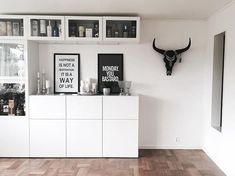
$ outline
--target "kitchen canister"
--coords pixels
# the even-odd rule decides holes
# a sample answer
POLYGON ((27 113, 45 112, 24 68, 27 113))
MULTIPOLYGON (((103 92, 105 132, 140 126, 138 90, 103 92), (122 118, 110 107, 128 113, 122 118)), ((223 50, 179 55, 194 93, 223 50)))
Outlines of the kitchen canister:
POLYGON ((12 22, 11 21, 7 21, 6 23, 7 27, 7 36, 12 36, 13 35, 12 26, 12 22))

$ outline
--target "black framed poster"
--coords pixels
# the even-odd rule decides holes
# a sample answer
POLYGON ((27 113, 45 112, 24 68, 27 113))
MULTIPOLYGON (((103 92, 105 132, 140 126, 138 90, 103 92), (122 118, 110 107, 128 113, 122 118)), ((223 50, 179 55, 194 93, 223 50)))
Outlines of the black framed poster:
POLYGON ((118 85, 118 81, 120 80, 121 82, 123 79, 123 54, 98 54, 98 89, 99 93, 103 93, 103 87, 110 88, 112 94, 115 94, 120 93, 120 89, 118 85))
POLYGON ((79 92, 80 82, 80 54, 60 53, 54 53, 54 92, 55 94, 62 93, 68 94, 77 93, 79 92))

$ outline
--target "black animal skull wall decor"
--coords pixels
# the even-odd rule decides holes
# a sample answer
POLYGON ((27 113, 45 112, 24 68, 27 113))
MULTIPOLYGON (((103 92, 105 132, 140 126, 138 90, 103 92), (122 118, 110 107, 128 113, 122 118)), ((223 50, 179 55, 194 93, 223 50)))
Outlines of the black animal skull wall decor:
MULTIPOLYGON (((173 50, 166 50, 160 49, 155 46, 155 39, 154 37, 153 44, 153 49, 164 56, 163 61, 164 59, 166 69, 166 73, 169 77, 172 73, 172 70, 174 65, 178 58, 178 55, 182 55, 181 54, 189 49, 191 45, 191 38, 189 38, 189 43, 187 47, 181 49, 173 50)), ((181 57, 179 61, 181 62, 181 57)))

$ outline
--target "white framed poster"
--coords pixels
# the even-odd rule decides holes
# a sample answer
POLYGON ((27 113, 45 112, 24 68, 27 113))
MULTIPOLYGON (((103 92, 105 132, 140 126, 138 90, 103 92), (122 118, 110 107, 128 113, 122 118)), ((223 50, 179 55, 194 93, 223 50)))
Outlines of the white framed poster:
POLYGON ((80 82, 80 54, 64 53, 54 53, 54 93, 57 94, 61 93, 70 94, 78 93, 79 92, 80 82))

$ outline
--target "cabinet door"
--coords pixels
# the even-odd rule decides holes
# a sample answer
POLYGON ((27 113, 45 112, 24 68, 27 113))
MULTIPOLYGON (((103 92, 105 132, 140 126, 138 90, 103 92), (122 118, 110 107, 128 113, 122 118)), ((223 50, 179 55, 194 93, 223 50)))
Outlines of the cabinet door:
POLYGON ((29 135, 28 120, 27 118, 23 118, 21 117, 20 119, 5 117, 7 118, 6 120, 4 116, 3 120, 1 117, 0 124, 0 157, 28 157, 29 155, 29 135))
POLYGON ((41 96, 30 96, 29 99, 29 104, 30 118, 33 119, 65 119, 65 96, 47 96, 43 95, 41 96))
POLYGON ((138 119, 139 113, 139 100, 138 96, 104 96, 103 99, 103 119, 138 119))
POLYGON ((30 156, 33 157, 65 157, 66 155, 66 148, 65 127, 65 120, 30 120, 30 156))
POLYGON ((67 16, 65 17, 66 33, 66 40, 72 41, 91 42, 97 42, 102 40, 102 17, 96 16, 67 16), (80 31, 79 29, 80 27, 80 31))
POLYGON ((103 156, 106 157, 138 157, 138 120, 104 120, 103 123, 103 156))
POLYGON ((102 96, 67 96, 67 119, 84 119, 82 120, 89 119, 102 119, 102 96))
POLYGON ((102 155, 102 120, 68 120, 67 123, 67 156, 70 157, 101 157, 102 155))
POLYGON ((136 43, 140 41, 140 17, 114 17, 107 16, 103 17, 103 39, 104 41, 117 42, 134 42, 136 43))

